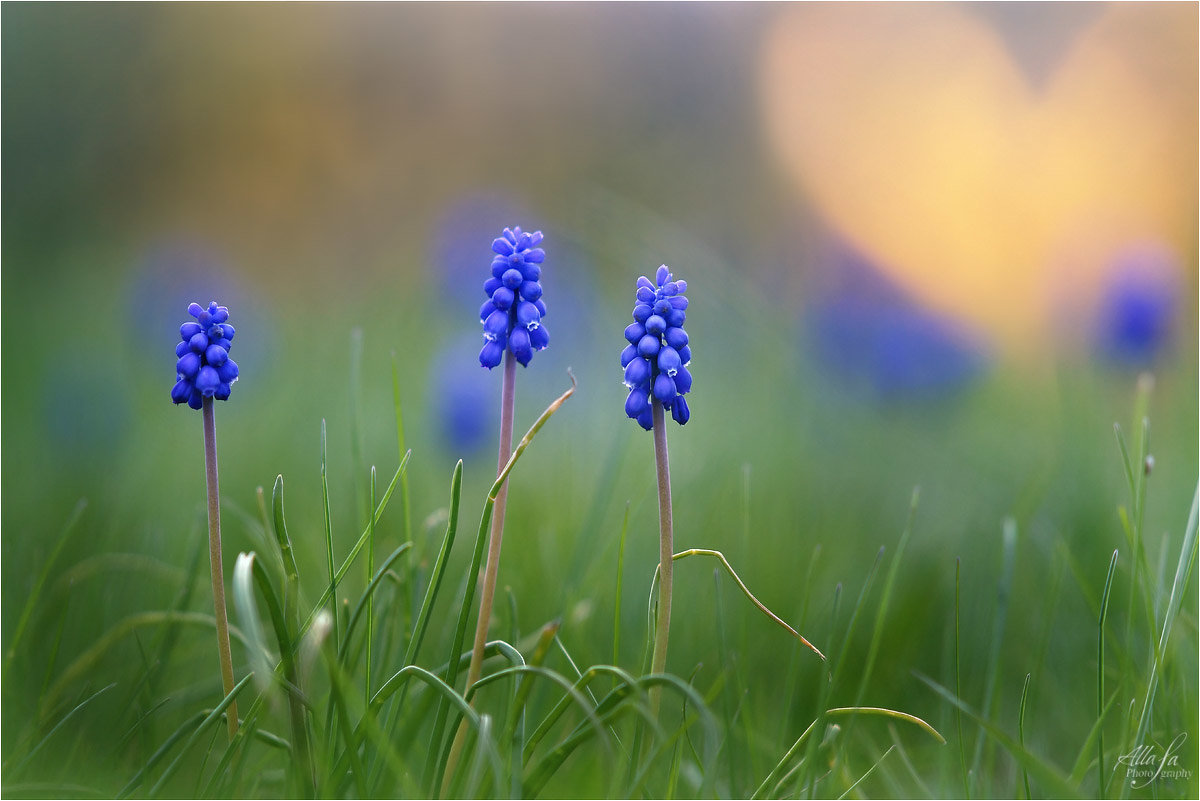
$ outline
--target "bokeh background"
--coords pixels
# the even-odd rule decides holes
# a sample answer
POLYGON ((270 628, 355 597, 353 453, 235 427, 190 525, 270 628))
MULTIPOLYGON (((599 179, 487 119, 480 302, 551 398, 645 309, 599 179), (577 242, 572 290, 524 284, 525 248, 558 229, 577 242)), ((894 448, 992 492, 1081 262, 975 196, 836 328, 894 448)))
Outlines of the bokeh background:
MULTIPOLYGON (((518 430, 577 376, 580 390, 544 431, 513 478, 502 585, 512 585, 525 630, 570 611, 575 645, 593 662, 610 659, 618 537, 629 503, 622 655, 636 665, 656 542, 651 439, 623 416, 619 357, 637 278, 665 262, 689 284, 694 383, 691 424, 671 431, 678 546, 722 548, 767 605, 821 635, 839 585, 855 596, 881 546, 894 547, 917 484, 922 502, 895 596, 876 701, 943 721, 948 711, 911 674, 915 669, 943 679, 957 556, 963 559, 965 688, 981 693, 1006 516, 1018 524, 1018 558, 1000 692, 1010 702, 1038 654, 1034 697, 1061 705, 1040 719, 1035 746, 1069 761, 1094 700, 1078 678, 1094 674, 1093 603, 1113 549, 1124 544, 1116 507, 1127 502, 1112 423, 1131 429, 1137 376, 1150 373, 1153 468, 1145 520, 1152 565, 1179 538, 1197 479, 1197 7, 1192 4, 6 4, 2 12, 3 627, 8 633, 77 499, 89 499, 82 525, 51 577, 49 602, 4 688, 5 739, 30 716, 46 660, 65 664, 125 615, 170 604, 204 519, 200 416, 169 403, 174 345, 188 302, 215 299, 231 307, 242 379, 217 413, 228 554, 255 547, 255 489, 285 475, 289 522, 314 593, 323 570, 319 427, 326 420, 335 542, 348 548, 364 519, 367 467, 389 476, 398 461, 390 364, 397 363, 411 465, 411 514, 421 556, 435 552, 453 462, 465 459, 465 520, 474 519, 493 471, 499 380, 476 363, 490 240, 507 224, 545 231, 549 347, 518 377, 518 430), (141 568, 105 563, 61 581, 70 566, 112 552, 144 556, 141 568)), ((715 594, 708 567, 681 564, 672 670, 716 662, 710 624, 715 594)), ((753 703, 768 710, 780 686, 778 632, 726 596, 753 703)), ((72 755, 101 774, 110 769, 100 743, 72 755)), ((403 532, 396 504, 380 529, 390 551, 403 532)), ((197 661, 207 659, 208 637, 195 636, 197 661)))

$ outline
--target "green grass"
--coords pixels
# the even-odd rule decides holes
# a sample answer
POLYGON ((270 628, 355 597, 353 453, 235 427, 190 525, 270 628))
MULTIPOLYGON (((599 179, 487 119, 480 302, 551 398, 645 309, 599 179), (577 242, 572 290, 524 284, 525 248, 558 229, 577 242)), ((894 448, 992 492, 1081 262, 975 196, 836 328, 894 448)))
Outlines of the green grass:
MULTIPOLYGON (((482 456, 444 473, 429 458, 425 435, 405 436, 400 401, 404 368, 393 354, 390 385, 369 369, 371 344, 354 338, 350 426, 319 425, 319 450, 270 492, 226 479, 229 552, 236 688, 222 699, 198 548, 199 518, 175 515, 186 536, 167 549, 112 548, 112 504, 89 499, 66 514, 18 501, 19 521, 46 537, 39 552, 14 555, 31 567, 27 586, 6 579, 2 792, 9 797, 437 797, 848 797, 1187 797, 1196 795, 1196 508, 1177 489, 1196 476, 1167 476, 1168 498, 1157 500, 1146 415, 1155 407, 1145 384, 1134 401, 1138 435, 1131 448, 1119 426, 1115 448, 1087 442, 1063 460, 1084 474, 1021 480, 1060 482, 1048 488, 1013 487, 1005 504, 955 502, 957 456, 922 450, 921 437, 875 428, 874 448, 924 468, 919 492, 863 450, 795 465, 785 442, 754 436, 743 453, 719 429, 692 425, 673 436, 679 540, 671 661, 665 674, 648 674, 655 575, 649 441, 613 444, 579 426, 595 409, 590 384, 573 385, 533 422, 506 469, 512 496, 500 603, 480 683, 463 687, 481 558, 496 491, 482 456), (1163 750, 1181 731, 1189 735, 1177 765, 1190 773, 1134 787, 1121 758, 1143 743, 1163 750), (223 735, 222 713, 236 695, 243 725, 231 743, 223 735), (475 537, 458 537, 462 515, 480 515, 475 537), (461 759, 448 758, 459 725, 466 731, 461 759), (650 694, 663 691, 662 715, 651 714, 650 694), (876 498, 853 496, 875 481, 876 498), (1113 495, 1123 473, 1127 498, 1113 495)), ((1022 461, 967 412, 967 419, 942 421, 1015 466, 1022 461)), ((562 390, 531 380, 517 388, 524 410, 562 390)), ((850 441, 851 420, 835 421, 810 443, 850 441)), ((980 396, 974 414, 991 414, 997 401, 980 396)), ((1182 467, 1168 446, 1158 463, 1182 467)))

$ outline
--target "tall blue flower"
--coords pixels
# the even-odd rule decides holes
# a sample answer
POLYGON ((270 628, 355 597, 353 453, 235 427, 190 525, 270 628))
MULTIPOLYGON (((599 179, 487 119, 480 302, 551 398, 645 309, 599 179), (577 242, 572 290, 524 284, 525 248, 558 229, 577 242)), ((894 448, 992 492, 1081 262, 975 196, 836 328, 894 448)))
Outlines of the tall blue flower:
POLYGON ((624 369, 624 382, 630 389, 625 406, 626 413, 648 431, 652 429, 652 402, 657 399, 680 425, 686 424, 690 417, 690 410, 684 397, 691 389, 692 377, 687 368, 691 358, 688 336, 683 327, 688 300, 684 295, 688 285, 682 280, 673 280, 668 267, 663 265, 658 268, 654 283, 644 276, 637 280, 637 302, 633 310, 634 323, 625 328, 625 336, 629 344, 621 354, 621 364, 624 369))
POLYGON ((231 386, 238 378, 238 365, 228 356, 235 330, 228 322, 229 310, 213 301, 206 310, 197 303, 189 304, 188 311, 195 321, 184 323, 180 328, 181 342, 177 344, 177 381, 171 391, 171 397, 174 404, 186 403, 193 409, 201 409, 204 397, 212 397, 218 400, 227 400, 231 392, 231 386))
POLYGON ((534 352, 545 348, 549 343, 549 334, 542 321, 546 311, 539 280, 545 252, 536 246, 544 239, 541 232, 526 233, 518 227, 504 229, 503 235, 492 242, 492 249, 495 254, 491 267, 492 276, 484 283, 484 291, 488 298, 480 309, 480 319, 483 325, 485 342, 479 356, 481 366, 490 369, 499 365, 507 348, 522 366, 527 366, 534 352))

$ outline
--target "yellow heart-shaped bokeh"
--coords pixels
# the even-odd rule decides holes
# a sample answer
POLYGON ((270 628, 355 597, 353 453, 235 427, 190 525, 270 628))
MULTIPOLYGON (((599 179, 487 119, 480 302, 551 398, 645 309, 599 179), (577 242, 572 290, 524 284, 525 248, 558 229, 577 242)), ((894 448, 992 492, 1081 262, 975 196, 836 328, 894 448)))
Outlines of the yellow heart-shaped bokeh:
POLYGON ((777 19, 762 50, 761 103, 769 141, 785 168, 833 228, 864 252, 918 302, 1019 352, 1042 346, 1067 315, 1095 307, 1115 255, 1131 242, 1153 240, 1191 255, 1197 214, 1197 6, 1190 4, 1118 4, 1107 7, 1067 42, 1059 64, 1042 87, 1027 81, 994 27, 967 8, 950 4, 820 4, 792 6, 777 19))

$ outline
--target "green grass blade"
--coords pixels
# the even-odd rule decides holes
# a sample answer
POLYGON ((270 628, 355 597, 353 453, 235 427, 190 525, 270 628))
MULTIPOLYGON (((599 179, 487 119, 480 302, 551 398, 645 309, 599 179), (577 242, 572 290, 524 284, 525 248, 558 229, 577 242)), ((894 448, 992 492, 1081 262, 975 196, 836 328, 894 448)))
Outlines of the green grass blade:
MULTIPOLYGON (((369 702, 371 695, 372 659, 372 642, 374 634, 374 591, 367 591, 365 595, 367 602, 367 620, 365 636, 365 656, 366 660, 364 680, 364 701, 369 702)), ((366 578, 369 585, 373 582, 375 530, 374 515, 368 521, 368 538, 366 564, 366 578)), ((372 465, 370 471, 369 494, 369 508, 374 509, 376 497, 376 467, 372 465)), ((347 628, 348 634, 353 623, 353 618, 347 628)))
MULTIPOLYGON (((609 694, 605 700, 596 705, 597 710, 608 707, 612 702, 606 699, 616 698, 621 699, 631 695, 645 709, 649 721, 654 722, 649 716, 648 709, 649 700, 634 677, 618 667, 598 665, 587 668, 573 686, 578 690, 586 689, 594 679, 606 675, 612 676, 617 686, 609 694)), ((528 763, 541 741, 569 706, 571 699, 565 695, 551 710, 526 741, 524 749, 524 760, 528 763)), ((631 753, 637 753, 636 746, 631 753)))
MULTIPOLYGON (((1004 520, 1002 531, 1002 562, 1000 579, 997 586, 996 609, 993 619, 992 635, 986 672, 984 697, 981 711, 985 716, 993 714, 1000 672, 1000 663, 1014 571, 1017 540, 1017 529, 1015 520, 1010 517, 1004 520)), ((982 737, 976 740, 971 773, 979 777, 986 739, 982 737)))
MULTIPOLYGON (((67 688, 84 676, 90 674, 98 663, 117 642, 139 629, 151 626, 181 624, 215 629, 216 623, 212 615, 190 612, 151 611, 128 616, 104 633, 95 643, 76 658, 63 672, 46 693, 46 709, 52 709, 67 688)), ((230 636, 249 648, 249 641, 240 629, 230 626, 230 636)))
MULTIPOLYGON (((1111 590, 1118 557, 1118 550, 1114 550, 1111 559, 1102 594, 1098 628, 1097 702, 1097 722, 1102 719, 1104 712, 1105 627, 1111 590)), ((1098 787, 1099 797, 1103 798, 1106 793, 1106 775, 1104 759, 1104 742, 1102 724, 1098 729, 1097 746, 1098 787)))
MULTIPOLYGON (((332 525, 327 470, 327 443, 326 422, 323 417, 321 424, 321 480, 323 503, 326 554, 327 560, 328 584, 324 598, 330 601, 329 609, 333 622, 333 632, 335 641, 340 641, 340 637, 336 604, 336 589, 338 581, 336 576, 334 551, 332 535, 332 525)), ((311 623, 312 615, 311 613, 304 629, 311 623)), ((314 607, 314 613, 321 605, 323 601, 314 607)), ((277 479, 276 486, 282 488, 281 482, 277 479)))
POLYGON ((997 726, 985 718, 944 687, 923 674, 915 672, 916 676, 942 698, 956 707, 977 723, 1040 783, 1044 785, 1050 797, 1067 798, 1080 798, 1080 792, 1077 786, 1073 785, 1054 768, 1019 744, 997 726))
POLYGON ((946 744, 945 738, 935 729, 921 718, 907 713, 885 708, 855 706, 857 707, 835 708, 826 710, 825 716, 856 715, 883 716, 907 722, 917 726, 925 731, 942 745, 946 744))
MULTIPOLYGON (((431 614, 442 585, 451 551, 456 537, 461 501, 461 489, 463 469, 463 463, 461 458, 456 464, 452 475, 449 510, 446 531, 430 577, 421 606, 418 612, 403 660, 403 665, 414 665, 428 628, 431 614)), ((389 736, 393 733, 402 713, 407 685, 405 685, 392 710, 390 720, 385 728, 389 736)))
MULTIPOLYGON (((327 587, 298 631, 296 637, 297 641, 308 631, 322 606, 331 599, 335 597, 336 589, 365 545, 369 534, 369 529, 364 529, 358 540, 334 575, 329 587, 327 587)), ((373 520, 377 523, 382 516, 401 477, 406 470, 411 456, 410 450, 399 465, 381 499, 375 509, 373 520)), ((331 609, 331 613, 336 612, 336 603, 331 609)), ((330 614, 336 622, 337 614, 330 614)))
POLYGON ((177 742, 181 740, 208 715, 204 712, 198 712, 186 720, 171 734, 121 790, 116 794, 115 798, 125 798, 142 783, 145 777, 165 756, 177 742))
MULTIPOLYGON (((448 661, 447 683, 454 687, 457 677, 457 657, 462 651, 473 606, 474 593, 496 498, 515 465, 540 430, 550 418, 575 392, 576 384, 574 376, 569 373, 573 385, 545 409, 514 449, 508 461, 498 474, 486 498, 468 572, 464 596, 448 661)), ((430 752, 431 757, 439 753, 448 710, 445 704, 440 704, 436 713, 430 752)), ((444 771, 445 762, 439 760, 440 764, 428 763, 426 771, 426 787, 432 788, 441 786, 439 778, 444 771)))
MULTIPOLYGON (((266 604, 279 649, 284 688, 287 694, 293 743, 295 747, 293 754, 296 771, 293 778, 307 796, 315 792, 316 778, 312 770, 313 763, 307 729, 306 708, 310 706, 300 686, 295 663, 294 648, 289 635, 287 623, 267 573, 254 553, 238 555, 234 572, 234 596, 243 625, 251 639, 262 639, 251 580, 258 589, 266 604)), ((258 661, 264 683, 279 675, 264 658, 267 650, 263 644, 259 649, 251 651, 252 658, 258 661)))
MULTIPOLYGON (((653 674, 639 678, 634 684, 643 691, 650 687, 657 686, 673 689, 689 700, 696 709, 696 717, 702 722, 705 735, 704 748, 705 759, 701 768, 712 765, 719 746, 717 725, 712 714, 704 700, 695 689, 678 678, 669 674, 653 674)), ((527 774, 525 785, 530 798, 536 797, 544 785, 576 748, 591 737, 597 731, 589 724, 581 724, 561 743, 534 766, 527 774)), ((621 690, 615 690, 601 702, 595 711, 600 723, 607 724, 624 708, 622 703, 630 694, 621 690)), ((712 779, 712 770, 704 770, 701 795, 709 794, 712 779)))
POLYGON ((384 561, 369 581, 364 591, 357 601, 349 619, 347 627, 339 648, 339 660, 345 665, 351 639, 358 623, 365 611, 369 613, 369 602, 385 578, 392 567, 398 559, 413 548, 412 542, 405 542, 394 550, 384 561))
MULTIPOLYGON (((398 447, 398 458, 403 458, 406 451, 405 438, 400 390, 399 374, 394 350, 391 355, 393 402, 396 424, 398 447)), ((404 513, 404 541, 412 541, 411 514, 407 476, 403 476, 401 482, 401 497, 404 513)))
POLYGON ((180 766, 182 760, 198 737, 210 726, 223 717, 224 712, 253 678, 254 673, 249 673, 238 682, 220 704, 209 713, 192 733, 176 757, 167 767, 156 783, 148 792, 149 797, 155 797, 166 782, 180 766))
POLYGON ((1103 708, 1098 718, 1093 724, 1075 761, 1069 779, 1072 785, 1079 786, 1085 777, 1087 770, 1091 765, 1099 735, 1104 722, 1111 711, 1115 706, 1119 691, 1114 691, 1103 708))
POLYGON ((888 755, 890 755, 896 748, 894 745, 889 747, 879 759, 858 779, 852 784, 842 794, 838 796, 839 801, 846 798, 864 781, 881 765, 888 755))
POLYGON ((750 798, 759 799, 767 798, 769 791, 775 787, 782 778, 801 747, 806 741, 817 723, 815 719, 801 734, 775 766, 762 781, 750 798))
POLYGON ((50 572, 62 550, 69 540, 87 505, 86 499, 81 499, 75 506, 64 527, 50 555, 43 564, 26 601, 14 630, 13 636, 6 651, 0 683, 6 683, 9 670, 19 649, 29 622, 50 572))
POLYGON ((860 706, 865 696, 867 688, 879 650, 891 595, 902 559, 911 534, 920 496, 920 487, 915 487, 912 491, 908 516, 885 580, 866 661, 855 697, 855 706, 860 706))
POLYGON ((350 714, 346 704, 349 693, 349 681, 345 676, 335 655, 331 653, 329 648, 323 648, 322 652, 330 679, 331 700, 336 712, 336 723, 345 745, 344 753, 350 764, 350 770, 359 798, 367 798, 366 784, 367 776, 360 759, 357 739, 352 731, 350 724, 350 714))
POLYGON ((29 752, 15 768, 14 772, 19 773, 60 729, 94 700, 101 695, 118 685, 114 682, 102 688, 89 696, 69 711, 29 752))
MULTIPOLYGON (((1023 749, 1025 746, 1025 717, 1026 707, 1031 678, 1032 673, 1027 673, 1024 682, 1020 701, 1018 717, 1018 743, 1023 749)), ((1022 780, 1026 799, 1032 799, 1028 774, 1028 770, 1022 765, 1022 780)))
MULTIPOLYGON (((673 554, 672 561, 676 561, 693 556, 707 556, 717 559, 747 598, 757 608, 765 615, 824 661, 826 658, 822 652, 798 632, 774 613, 752 593, 721 552, 716 550, 699 548, 695 548, 673 554)), ((652 583, 652 593, 658 582, 657 565, 652 583)))
POLYGON ((284 508, 283 479, 282 475, 277 475, 272 494, 273 526, 280 557, 284 568, 285 583, 284 602, 284 620, 293 628, 298 626, 299 586, 298 570, 291 541, 287 531, 284 508))
MULTIPOLYGON (((1198 485, 1189 513, 1168 603, 1158 638, 1155 642, 1155 649, 1145 696, 1134 739, 1134 743, 1144 743, 1162 669, 1162 658, 1171 635, 1181 606, 1184 601, 1184 595, 1197 554, 1198 507, 1200 507, 1200 485, 1198 485)), ((1127 786, 1123 785, 1123 795, 1127 786)))

